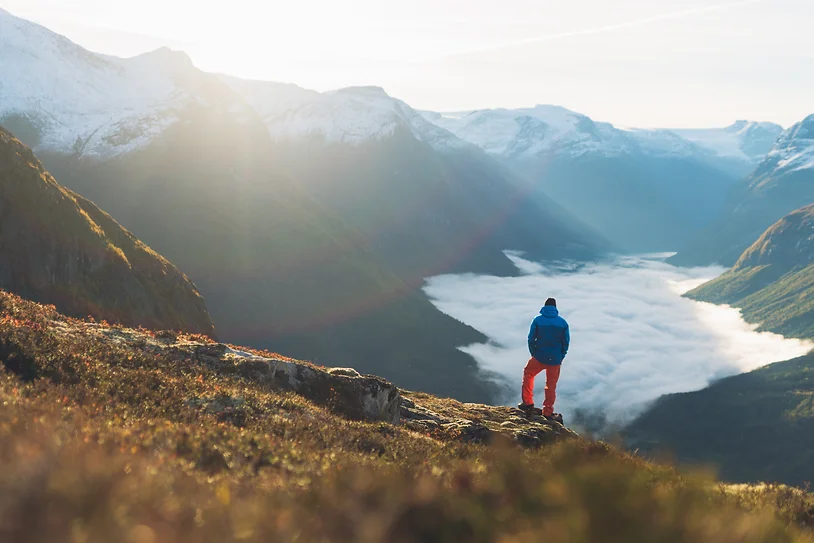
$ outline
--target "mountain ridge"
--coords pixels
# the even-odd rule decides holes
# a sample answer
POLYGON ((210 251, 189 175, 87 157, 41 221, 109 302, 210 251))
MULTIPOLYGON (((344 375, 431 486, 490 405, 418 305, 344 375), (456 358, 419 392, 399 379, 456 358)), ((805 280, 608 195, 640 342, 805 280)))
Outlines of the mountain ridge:
POLYGON ((789 213, 814 201, 814 114, 785 131, 765 158, 750 176, 735 186, 723 214, 698 236, 679 251, 670 261, 678 265, 702 265, 716 263, 728 266, 733 266, 743 252, 769 227, 789 213))
POLYGON ((36 300, 54 304, 64 312, 77 316, 91 316, 127 324, 190 331, 212 335, 214 328, 202 298, 197 289, 182 272, 132 235, 90 201, 60 186, 27 147, 0 126, 0 247, 3 253, 3 264, 0 268, 0 286, 36 300))
POLYGON ((760 324, 760 330, 766 330, 792 337, 809 339, 814 338, 814 247, 814 203, 791 213, 773 225, 748 249, 741 256, 731 270, 719 277, 689 292, 687 296, 697 300, 720 304, 728 304, 741 308, 746 321, 760 324))
MULTIPOLYGON (((131 111, 116 102, 113 125, 94 126, 96 136, 83 135, 81 149, 41 145, 36 148, 44 163, 70 188, 98 203, 138 236, 182 267, 202 291, 223 340, 288 352, 300 358, 355 367, 387 378, 403 386, 470 400, 489 401, 495 386, 480 377, 475 360, 456 348, 485 340, 481 333, 437 311, 420 288, 427 275, 457 271, 510 275, 518 272, 503 250, 525 250, 536 256, 596 256, 611 245, 552 201, 528 198, 514 174, 476 148, 423 119, 415 110, 377 88, 365 87, 320 94, 289 85, 236 80, 190 68, 186 58, 163 50, 122 63, 140 65, 160 87, 157 102, 148 103, 166 123, 154 131, 134 131, 140 145, 118 147, 101 137, 117 132, 118 120, 153 114, 138 102, 131 111), (324 138, 325 130, 337 129, 338 138, 324 138), (160 107, 170 95, 168 114, 160 107), (174 78, 176 69, 191 71, 174 78)), ((72 88, 94 87, 94 70, 89 68, 75 72, 72 88)), ((60 74, 41 62, 28 68, 40 71, 43 79, 60 74)), ((10 106, 0 93, 0 122, 10 106)), ((81 94, 76 111, 88 107, 88 96, 81 94)), ((9 124, 31 128, 31 123, 18 117, 9 124)))

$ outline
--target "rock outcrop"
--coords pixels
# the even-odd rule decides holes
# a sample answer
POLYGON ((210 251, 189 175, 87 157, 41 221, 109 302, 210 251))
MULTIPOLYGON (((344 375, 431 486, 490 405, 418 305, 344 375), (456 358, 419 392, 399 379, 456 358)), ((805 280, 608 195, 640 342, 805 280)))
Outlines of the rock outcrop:
POLYGON ((576 433, 557 422, 549 420, 540 415, 527 415, 515 408, 458 402, 448 399, 440 400, 427 394, 406 392, 402 401, 401 414, 402 424, 414 430, 430 434, 440 432, 453 436, 465 442, 488 443, 497 436, 507 437, 525 447, 534 448, 565 438, 577 437, 576 433))
MULTIPOLYGON (((165 331, 156 333, 87 322, 67 321, 54 323, 53 328, 60 335, 93 336, 95 344, 124 347, 127 351, 160 359, 169 364, 200 365, 217 374, 244 379, 269 390, 295 393, 347 419, 400 425, 418 433, 448 440, 472 443, 488 443, 499 436, 510 439, 525 447, 533 448, 577 435, 562 425, 539 416, 526 416, 517 409, 459 402, 418 392, 403 391, 384 379, 369 375, 362 375, 350 368, 325 368, 270 353, 239 348, 200 337, 165 331)), ((240 425, 243 418, 244 398, 235 396, 193 398, 194 405, 218 416, 219 420, 240 425)))

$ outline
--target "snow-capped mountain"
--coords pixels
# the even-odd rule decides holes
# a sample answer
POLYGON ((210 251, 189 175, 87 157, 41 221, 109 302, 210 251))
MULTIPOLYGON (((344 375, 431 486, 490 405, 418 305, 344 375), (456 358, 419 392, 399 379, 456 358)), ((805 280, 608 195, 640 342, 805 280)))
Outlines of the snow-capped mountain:
POLYGON ((430 122, 405 103, 388 95, 383 89, 376 87, 350 87, 331 92, 313 95, 288 110, 271 117, 265 116, 266 124, 273 139, 280 142, 317 141, 330 144, 358 145, 367 142, 387 139, 400 131, 409 132, 417 139, 430 145, 437 150, 442 151, 466 148, 468 144, 446 130, 430 122))
POLYGON ((198 71, 185 54, 163 49, 126 60, 90 52, 67 39, 40 26, 16 17, 0 9, 0 123, 18 134, 36 149, 102 158, 124 154, 146 146, 179 120, 185 108, 195 105, 232 108, 235 116, 244 115, 250 110, 241 100, 224 100, 223 91, 213 84, 214 80, 198 71))
POLYGON ((513 109, 495 109, 448 113, 424 112, 426 118, 497 157, 514 160, 533 160, 544 156, 565 155, 576 157, 591 154, 613 157, 630 156, 642 153, 656 157, 693 158, 713 163, 725 170, 744 175, 760 163, 784 129, 777 124, 740 121, 726 128, 696 129, 621 129, 558 106, 539 105, 533 108, 513 109))
POLYGON ((302 88, 294 84, 242 79, 224 75, 218 77, 242 97, 255 111, 267 126, 273 124, 277 117, 310 101, 317 99, 321 95, 316 91, 302 88))
POLYGON ((688 140, 666 130, 621 130, 608 123, 595 122, 586 116, 558 106, 539 105, 533 108, 517 109, 498 109, 451 113, 423 112, 426 118, 471 143, 480 147, 493 156, 515 160, 531 160, 547 155, 567 155, 573 157, 594 153, 606 156, 619 156, 644 152, 657 156, 685 156, 704 155, 706 151, 688 140))
POLYGON ((742 252, 768 227, 792 211, 814 202, 814 115, 810 115, 783 133, 756 170, 737 187, 737 199, 707 231, 686 246, 673 260, 679 264, 705 264, 716 262, 726 265, 733 265, 742 252))
POLYGON ((558 106, 539 105, 533 108, 509 110, 500 109, 453 113, 423 112, 426 118, 478 147, 520 173, 542 192, 548 195, 623 248, 632 251, 657 251, 674 250, 687 242, 690 236, 721 212, 727 192, 737 179, 753 169, 753 165, 744 166, 737 160, 721 157, 716 149, 669 130, 621 129, 558 106))
POLYGON ((478 334, 438 313, 420 289, 426 276, 453 271, 504 274, 517 272, 503 251, 513 248, 541 258, 594 258, 610 248, 608 241, 546 197, 528 198, 514 172, 478 148, 428 121, 410 107, 374 87, 352 88, 322 94, 289 85, 240 80, 199 71, 186 57, 164 50, 126 61, 92 53, 43 28, 3 13, 0 31, 0 124, 34 145, 44 163, 64 185, 104 207, 127 228, 184 269, 205 296, 222 337, 237 342, 284 351, 303 358, 353 365, 403 383, 466 399, 483 398, 485 389, 474 374, 472 360, 455 347, 478 340, 478 334), (412 339, 394 355, 391 346, 404 336, 412 339))
POLYGON ((788 173, 810 169, 814 169, 814 115, 811 115, 785 132, 768 154, 761 170, 767 167, 774 167, 775 174, 788 173))
POLYGON ((756 167, 766 156, 784 130, 780 125, 766 122, 756 122, 741 120, 726 128, 688 129, 673 129, 672 131, 680 136, 714 152, 721 158, 730 158, 756 167))
POLYGON ((429 122, 404 103, 388 96, 382 89, 371 87, 349 88, 323 94, 288 84, 244 80, 226 76, 215 76, 199 71, 184 53, 162 49, 130 59, 122 59, 94 53, 45 28, 0 10, 0 123, 17 133, 36 149, 99 158, 123 155, 148 145, 181 119, 190 107, 200 106, 228 111, 235 119, 257 114, 276 141, 292 141, 319 138, 326 142, 354 144, 386 138, 399 130, 408 130, 418 139, 441 149, 458 149, 468 145, 453 135, 429 122))

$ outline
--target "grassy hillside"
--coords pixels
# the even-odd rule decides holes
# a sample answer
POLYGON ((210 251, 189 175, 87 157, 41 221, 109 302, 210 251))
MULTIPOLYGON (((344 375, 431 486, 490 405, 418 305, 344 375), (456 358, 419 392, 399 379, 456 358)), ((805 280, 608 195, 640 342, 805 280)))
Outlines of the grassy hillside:
POLYGON ((680 462, 714 465, 725 480, 743 482, 774 481, 797 485, 814 482, 814 354, 799 359, 773 364, 750 373, 724 379, 701 391, 662 397, 650 410, 631 425, 626 432, 630 446, 644 452, 671 451, 680 462))
MULTIPOLYGON (((568 437, 555 422, 540 431, 562 435, 525 450, 500 436, 514 426, 535 426, 504 408, 491 408, 401 392, 402 424, 346 419, 355 400, 346 394, 348 383, 362 378, 330 374, 270 353, 232 351, 201 336, 131 330, 65 319, 52 309, 0 293, 0 473, 0 540, 23 543, 38 541, 148 541, 152 542, 261 541, 381 542, 546 540, 550 541, 801 542, 813 540, 806 527, 814 524, 814 498, 800 491, 781 487, 742 488, 722 486, 702 476, 688 476, 625 454, 605 445, 568 437), (333 378, 334 388, 300 387, 300 395, 285 390, 277 375, 278 366, 310 373, 315 381, 333 378), (461 428, 481 428, 498 420, 490 444, 478 443, 485 432, 463 432, 461 428), (424 418, 424 426, 411 421, 424 418)), ((375 390, 386 390, 392 385, 367 378, 375 390)))
MULTIPOLYGON (((681 462, 713 464, 726 479, 734 481, 769 480, 801 485, 814 481, 814 354, 796 360, 775 364, 747 374, 724 379, 701 391, 664 397, 626 430, 631 446, 645 452, 672 451, 681 462)), ((694 299, 740 307, 747 322, 760 323, 760 329, 800 338, 814 339, 814 205, 793 212, 773 225, 741 255, 732 270, 688 293, 694 299)))
POLYGON ((0 127, 0 274, 0 287, 43 302, 56 304, 62 311, 77 316, 88 316, 133 325, 170 328, 212 334, 213 326, 201 296, 189 279, 169 262, 132 235, 91 202, 60 186, 28 148, 0 127))
POLYGON ((742 309, 744 317, 747 321, 761 324, 760 329, 800 338, 814 338, 814 204, 791 213, 773 225, 748 249, 742 254, 732 270, 690 292, 688 296, 698 300, 721 304, 730 304, 742 309))

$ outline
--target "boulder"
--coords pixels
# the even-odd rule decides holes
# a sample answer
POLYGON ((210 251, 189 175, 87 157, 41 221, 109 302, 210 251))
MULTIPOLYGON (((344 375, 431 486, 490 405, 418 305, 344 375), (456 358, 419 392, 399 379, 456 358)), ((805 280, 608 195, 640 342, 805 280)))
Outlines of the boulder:
POLYGON ((344 369, 325 370, 304 363, 280 359, 268 358, 234 350, 222 344, 202 344, 195 349, 195 356, 205 365, 223 370, 223 366, 228 365, 237 373, 245 378, 265 383, 278 389, 294 392, 345 417, 356 420, 378 421, 399 424, 401 397, 396 386, 378 377, 361 375, 354 370, 344 369))

